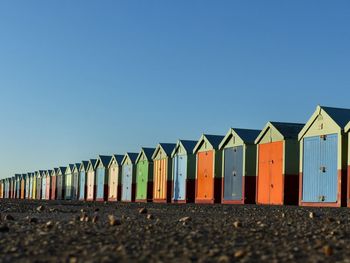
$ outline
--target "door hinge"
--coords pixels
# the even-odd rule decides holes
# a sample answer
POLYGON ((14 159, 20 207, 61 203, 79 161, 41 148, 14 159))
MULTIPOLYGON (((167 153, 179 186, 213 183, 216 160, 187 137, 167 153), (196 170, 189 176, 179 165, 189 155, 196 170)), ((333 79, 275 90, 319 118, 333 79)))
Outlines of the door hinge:
POLYGON ((325 166, 321 166, 320 168, 321 172, 325 173, 326 171, 326 167, 325 166))
POLYGON ((325 196, 321 195, 320 197, 319 195, 319 200, 322 202, 326 201, 325 200, 325 196))

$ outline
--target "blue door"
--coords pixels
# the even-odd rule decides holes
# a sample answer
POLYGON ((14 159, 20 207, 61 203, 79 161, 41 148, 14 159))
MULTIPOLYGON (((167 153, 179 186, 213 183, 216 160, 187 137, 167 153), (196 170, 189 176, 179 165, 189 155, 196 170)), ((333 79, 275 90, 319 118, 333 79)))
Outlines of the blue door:
POLYGON ((337 162, 337 158, 338 152, 337 147, 338 143, 337 138, 337 134, 332 134, 320 139, 321 141, 321 166, 320 170, 321 174, 320 179, 321 177, 320 184, 320 200, 323 202, 337 202, 337 195, 338 189, 337 185, 338 179, 337 162))
POLYGON ((132 165, 123 165, 122 170, 122 201, 131 201, 132 182, 132 165))
POLYGON ((84 171, 81 171, 80 174, 79 193, 79 199, 84 199, 85 197, 85 193, 86 179, 86 175, 84 171))
POLYGON ((46 177, 43 177, 42 180, 42 195, 41 193, 42 199, 46 199, 46 177))
POLYGON ((303 178, 302 185, 303 183, 302 196, 302 200, 305 202, 319 202, 320 190, 320 170, 321 162, 320 158, 321 148, 320 139, 318 135, 313 137, 309 137, 304 139, 303 148, 303 178))
POLYGON ((105 198, 104 197, 104 187, 105 169, 102 167, 98 167, 96 171, 96 198, 101 199, 105 198))
POLYGON ((183 200, 182 201, 186 200, 186 192, 187 162, 187 156, 185 155, 176 155, 174 159, 174 188, 173 199, 177 201, 183 200))
POLYGON ((224 200, 232 201, 237 200, 242 200, 243 174, 243 146, 235 146, 237 147, 229 148, 225 149, 224 154, 224 200))
POLYGON ((332 134, 321 137, 319 136, 309 137, 304 139, 303 160, 303 181, 302 200, 305 202, 337 202, 337 184, 338 180, 337 163, 337 157, 338 153, 337 148, 338 143, 337 138, 337 134, 332 134))

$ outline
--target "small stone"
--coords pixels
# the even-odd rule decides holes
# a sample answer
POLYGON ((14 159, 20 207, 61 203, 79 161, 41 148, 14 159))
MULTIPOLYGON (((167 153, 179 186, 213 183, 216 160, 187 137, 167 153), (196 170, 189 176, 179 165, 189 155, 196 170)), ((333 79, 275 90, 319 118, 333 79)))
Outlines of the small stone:
POLYGON ((9 232, 9 230, 8 226, 4 225, 0 225, 0 233, 9 232))
POLYGON ((81 213, 85 213, 86 212, 85 209, 81 209, 80 211, 81 213))
POLYGON ((331 246, 327 245, 326 244, 323 248, 323 253, 327 256, 331 256, 333 254, 333 250, 331 246))
POLYGON ((44 209, 45 209, 43 205, 38 206, 36 209, 39 213, 40 212, 44 211, 44 209))
POLYGON ((151 220, 155 218, 154 217, 152 214, 148 214, 147 217, 147 219, 151 220))
POLYGON ((179 222, 187 222, 191 221, 191 217, 187 216, 188 217, 184 217, 180 219, 179 218, 179 222))
POLYGON ((147 208, 141 208, 139 211, 140 214, 147 214, 148 211, 147 208))
POLYGON ((53 221, 49 220, 51 221, 49 221, 45 224, 46 228, 52 228, 54 225, 53 221))
POLYGON ((71 256, 69 259, 69 263, 77 263, 78 262, 78 258, 74 256, 71 256))
POLYGON ((89 217, 87 216, 85 216, 84 220, 85 222, 89 222, 89 217))
POLYGON ((14 219, 14 217, 12 215, 8 214, 9 215, 5 215, 4 220, 9 221, 13 221, 14 219))
POLYGON ((121 220, 117 218, 113 215, 109 215, 108 217, 109 223, 111 226, 121 225, 121 220))
POLYGON ((230 262, 230 260, 228 256, 224 255, 223 255, 219 257, 217 262, 220 263, 226 263, 230 262))
POLYGON ((241 222, 237 221, 236 220, 233 224, 235 228, 238 228, 242 226, 241 222))
POLYGON ((38 223, 38 219, 36 218, 30 218, 29 221, 30 223, 34 223, 34 224, 38 223))
POLYGON ((281 216, 283 218, 285 218, 285 213, 282 213, 281 216))
POLYGON ((241 258, 245 255, 245 251, 243 250, 238 250, 234 253, 234 257, 237 258, 241 258))
POLYGON ((96 214, 94 217, 93 215, 92 222, 92 223, 96 224, 99 218, 96 214))
POLYGON ((309 212, 309 218, 314 218, 315 216, 314 212, 309 212))

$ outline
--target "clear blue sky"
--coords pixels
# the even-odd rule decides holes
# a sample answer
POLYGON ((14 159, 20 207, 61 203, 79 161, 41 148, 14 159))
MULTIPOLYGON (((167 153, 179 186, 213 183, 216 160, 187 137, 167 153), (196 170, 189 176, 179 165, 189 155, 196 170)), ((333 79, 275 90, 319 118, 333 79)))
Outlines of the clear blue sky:
POLYGON ((30 1, 2 0, 0 6, 0 177, 54 167, 95 157, 99 154, 124 153, 128 151, 139 151, 141 146, 154 146, 159 142, 174 142, 178 139, 198 139, 202 133, 225 134, 230 127, 262 128, 268 120, 298 122, 305 122, 318 104, 350 108, 350 1, 207 1, 203 0, 149 1, 62 1, 30 1))

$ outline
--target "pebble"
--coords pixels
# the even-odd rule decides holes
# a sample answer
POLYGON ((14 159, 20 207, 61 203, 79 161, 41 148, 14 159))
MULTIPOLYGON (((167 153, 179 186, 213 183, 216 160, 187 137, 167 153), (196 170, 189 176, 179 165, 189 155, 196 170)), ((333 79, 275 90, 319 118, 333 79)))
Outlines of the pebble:
POLYGON ((148 214, 147 217, 147 219, 151 220, 155 218, 154 217, 152 214, 148 214))
POLYGON ((7 214, 6 216, 5 214, 4 220, 8 221, 12 221, 15 220, 13 216, 9 214, 7 214))
POLYGON ((191 221, 191 217, 187 216, 188 217, 184 217, 180 219, 179 218, 179 222, 187 222, 191 221))
POLYGON ((94 217, 93 215, 92 222, 92 223, 96 224, 99 218, 96 214, 94 217))
POLYGON ((228 256, 224 255, 223 255, 219 257, 217 262, 220 263, 226 263, 230 262, 230 258, 228 256))
POLYGON ((240 250, 235 251, 234 256, 236 258, 241 258, 245 255, 245 251, 240 249, 240 250))
POLYGON ((333 250, 331 246, 327 245, 326 245, 324 246, 323 247, 323 253, 327 256, 331 256, 333 254, 333 250))
POLYGON ((45 207, 42 205, 39 206, 35 209, 39 212, 41 212, 45 210, 45 207))
POLYGON ((147 214, 148 211, 147 208, 141 208, 139 211, 140 214, 147 214))
POLYGON ((241 227, 242 226, 241 222, 237 221, 236 220, 233 224, 234 227, 237 228, 241 227))
POLYGON ((50 220, 51 221, 46 222, 45 227, 46 225, 46 228, 50 229, 54 226, 54 222, 50 220))
POLYGON ((109 215, 108 217, 109 223, 111 226, 121 225, 121 220, 117 218, 113 215, 109 215))
POLYGON ((38 223, 38 219, 33 217, 29 219, 30 224, 31 223, 35 223, 34 224, 38 223))
POLYGON ((5 225, 0 225, 0 233, 9 232, 9 227, 5 225))
POLYGON ((313 212, 309 212, 309 218, 314 218, 315 217, 315 213, 313 212))

